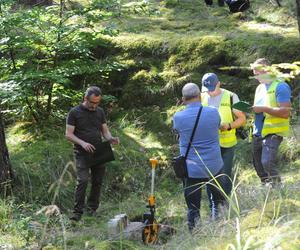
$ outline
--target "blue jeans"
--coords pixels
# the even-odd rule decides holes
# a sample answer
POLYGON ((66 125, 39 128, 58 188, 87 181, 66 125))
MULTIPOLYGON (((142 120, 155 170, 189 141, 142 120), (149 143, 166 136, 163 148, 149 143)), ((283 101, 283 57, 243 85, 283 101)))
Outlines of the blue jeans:
MULTIPOLYGON (((200 212, 202 184, 204 186, 206 182, 210 180, 206 178, 197 179, 199 178, 185 178, 183 180, 184 194, 186 202, 188 208, 187 217, 189 230, 191 230, 195 227, 195 223, 200 219, 200 212)), ((212 202, 214 203, 215 207, 222 203, 223 199, 224 199, 219 189, 208 183, 209 184, 206 184, 207 189, 210 190, 211 198, 212 202)), ((212 184, 214 183, 213 181, 212 184)))
POLYGON ((279 146, 283 139, 282 137, 275 134, 270 134, 263 138, 259 137, 253 136, 253 163, 258 176, 260 177, 262 183, 269 182, 278 183, 282 182, 276 165, 276 158, 279 146))

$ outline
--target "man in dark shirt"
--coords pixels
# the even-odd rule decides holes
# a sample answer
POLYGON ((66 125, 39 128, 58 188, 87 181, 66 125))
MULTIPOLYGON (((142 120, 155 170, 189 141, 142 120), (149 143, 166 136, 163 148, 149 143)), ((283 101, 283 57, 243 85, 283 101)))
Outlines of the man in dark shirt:
POLYGON ((100 190, 105 171, 105 166, 91 163, 88 161, 89 157, 95 150, 95 145, 102 141, 102 136, 112 144, 119 144, 119 138, 112 136, 107 125, 105 115, 103 109, 98 106, 102 97, 101 89, 93 85, 86 90, 83 103, 71 109, 67 117, 66 128, 66 138, 74 144, 75 159, 77 172, 77 184, 75 192, 75 202, 73 214, 70 219, 77 221, 80 220, 85 204, 85 195, 89 177, 89 172, 91 172, 91 188, 89 197, 87 203, 87 212, 94 216, 99 205, 100 190))

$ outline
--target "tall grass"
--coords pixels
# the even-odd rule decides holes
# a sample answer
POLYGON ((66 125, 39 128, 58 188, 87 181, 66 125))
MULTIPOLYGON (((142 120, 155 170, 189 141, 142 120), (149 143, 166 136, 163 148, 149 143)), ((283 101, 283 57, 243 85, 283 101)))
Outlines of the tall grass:
POLYGON ((66 230, 63 217, 59 208, 55 205, 57 198, 60 193, 61 186, 63 185, 65 176, 69 171, 69 169, 71 169, 75 170, 75 166, 73 162, 68 162, 70 163, 67 163, 62 172, 59 178, 56 183, 53 183, 50 187, 48 191, 50 192, 56 185, 55 190, 52 200, 51 205, 49 206, 44 207, 37 212, 37 214, 44 213, 47 217, 47 218, 42 231, 42 235, 39 244, 39 245, 41 249, 44 245, 46 234, 48 233, 47 231, 49 223, 50 217, 54 215, 59 217, 60 224, 62 229, 63 241, 63 246, 65 250, 67 249, 66 236, 66 230))

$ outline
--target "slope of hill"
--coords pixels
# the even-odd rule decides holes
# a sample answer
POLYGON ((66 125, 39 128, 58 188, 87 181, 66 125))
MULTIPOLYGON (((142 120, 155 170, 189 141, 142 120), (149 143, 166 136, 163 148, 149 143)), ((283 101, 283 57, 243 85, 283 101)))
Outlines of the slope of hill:
MULTIPOLYGON (((104 37, 105 44, 96 44, 95 51, 122 64, 122 71, 112 71, 107 79, 102 79, 105 89, 119 98, 119 107, 114 107, 108 114, 112 131, 120 137, 122 144, 114 149, 118 160, 109 164, 97 218, 84 216, 82 221, 74 225, 68 219, 72 206, 75 177, 71 145, 63 138, 64 123, 50 123, 42 128, 30 123, 15 123, 7 131, 7 139, 13 166, 16 172, 16 179, 12 198, 0 200, 0 248, 9 249, 65 249, 249 249, 300 249, 299 233, 300 229, 300 152, 297 131, 281 145, 278 165, 283 175, 284 187, 275 189, 261 186, 251 163, 251 145, 245 141, 239 141, 235 162, 236 170, 231 206, 218 221, 210 221, 207 200, 204 193, 201 211, 202 220, 192 235, 188 232, 186 222, 186 207, 180 182, 175 177, 169 163, 170 156, 176 151, 177 145, 171 133, 171 117, 177 109, 176 102, 180 97, 179 90, 187 80, 199 83, 203 73, 210 71, 216 72, 227 88, 235 91, 245 100, 252 100, 255 83, 248 68, 249 63, 261 56, 269 57, 274 63, 299 61, 299 38, 292 0, 285 2, 282 8, 275 7, 272 2, 254 1, 250 10, 244 13, 230 14, 226 7, 206 7, 203 1, 181 0, 166 0, 167 1, 134 2, 123 3, 119 17, 113 17, 108 24, 115 23, 121 32, 115 37, 104 37), (161 223, 175 229, 175 235, 162 234, 157 245, 145 247, 140 240, 110 239, 107 232, 107 221, 116 214, 127 213, 130 220, 141 220, 150 191, 151 173, 148 161, 149 157, 158 157, 160 162, 156 178, 157 219, 161 223)), ((72 2, 74 6, 88 3, 72 2)), ((293 80, 290 85, 296 87, 297 81, 293 80)), ((294 98, 299 94, 294 91, 294 98)))

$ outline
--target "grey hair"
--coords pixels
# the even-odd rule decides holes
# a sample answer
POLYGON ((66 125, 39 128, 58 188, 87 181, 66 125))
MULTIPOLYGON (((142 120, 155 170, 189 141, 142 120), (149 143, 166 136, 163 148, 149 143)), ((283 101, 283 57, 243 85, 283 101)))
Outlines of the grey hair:
POLYGON ((99 87, 95 86, 91 86, 88 88, 87 89, 84 96, 87 97, 89 97, 93 95, 98 96, 102 95, 101 89, 99 87))
POLYGON ((194 83, 187 83, 187 85, 186 83, 182 89, 182 96, 187 100, 194 98, 199 97, 200 93, 200 89, 198 85, 194 83))

